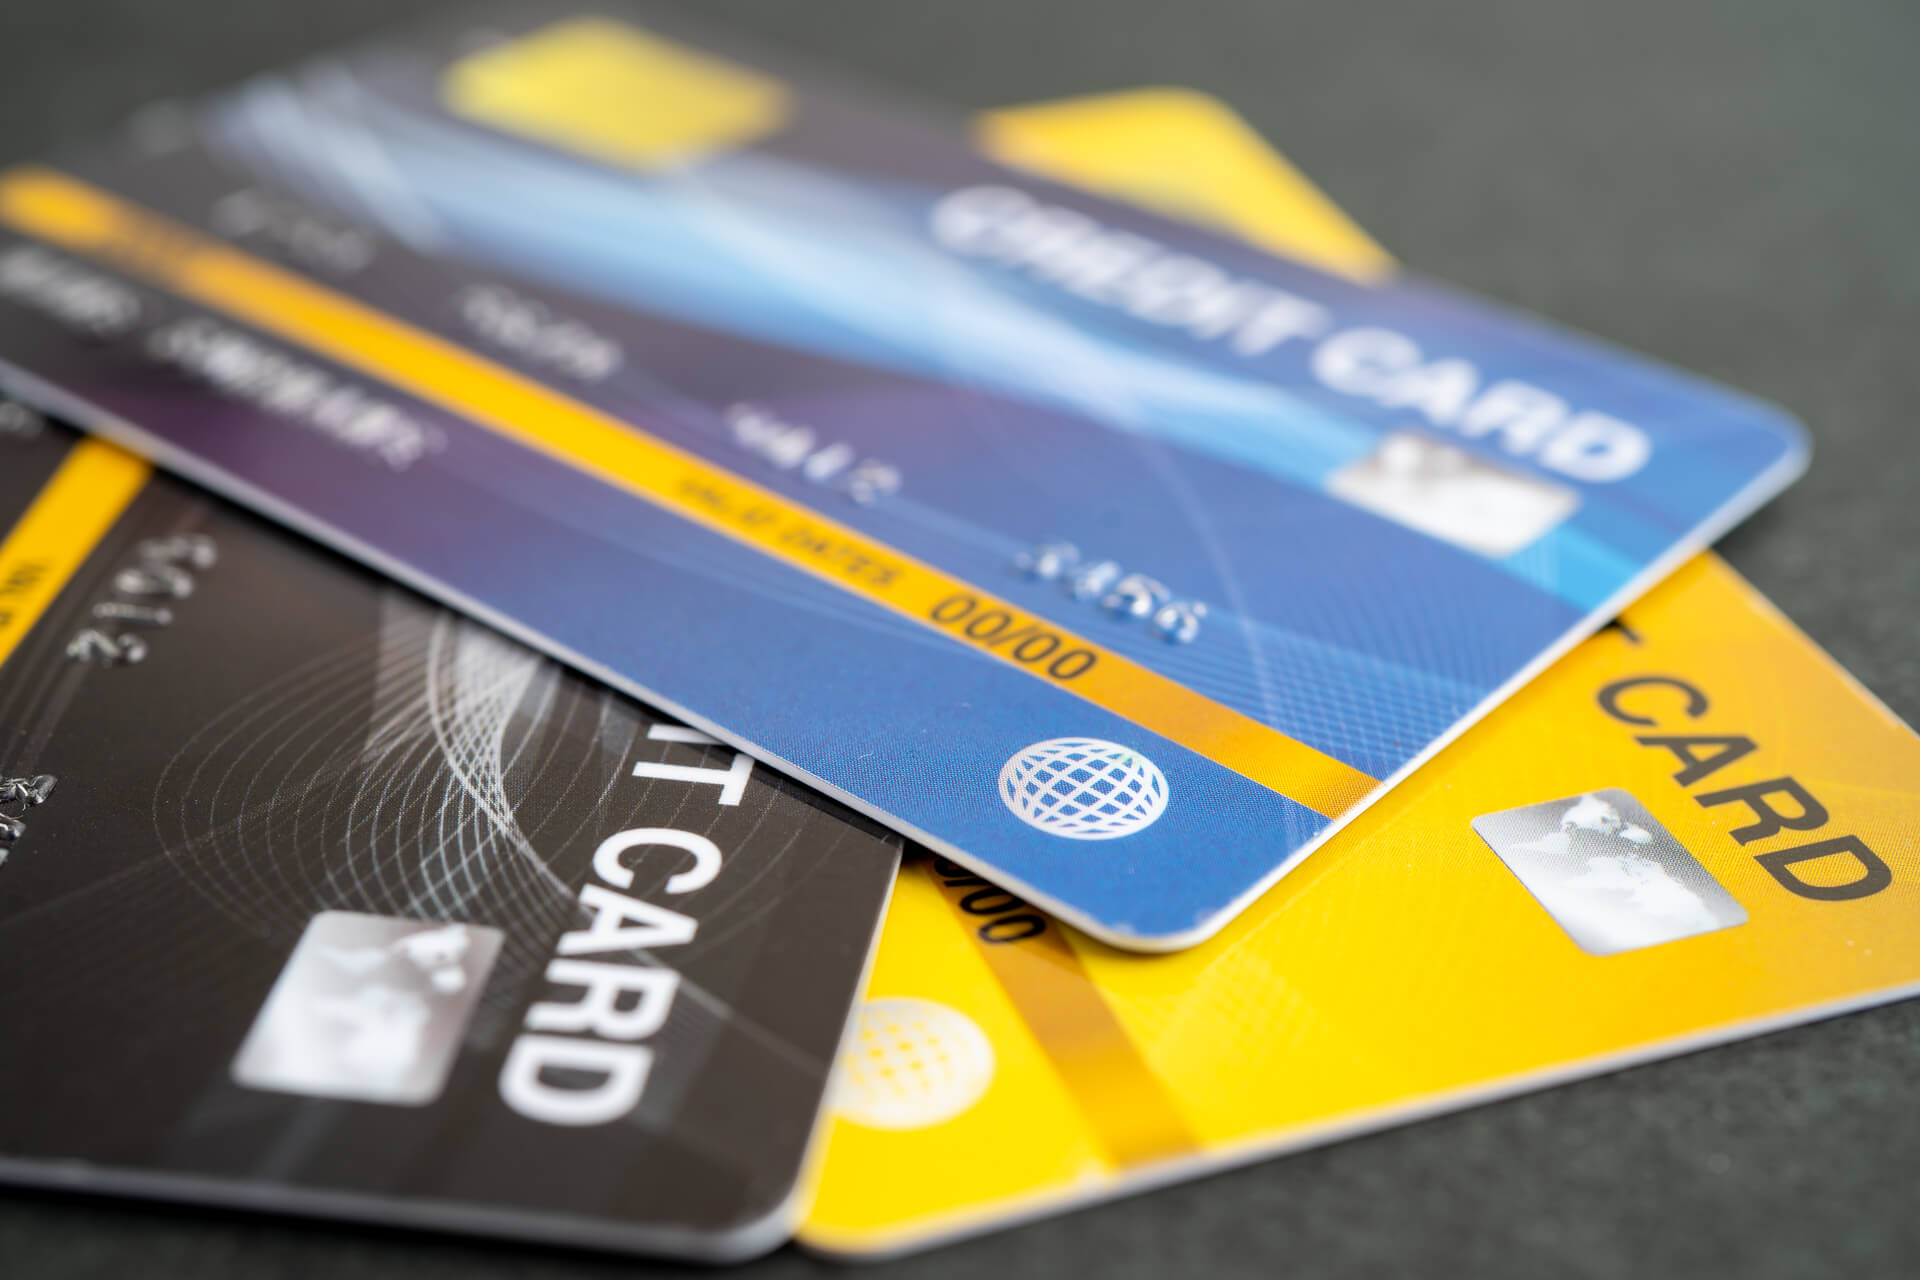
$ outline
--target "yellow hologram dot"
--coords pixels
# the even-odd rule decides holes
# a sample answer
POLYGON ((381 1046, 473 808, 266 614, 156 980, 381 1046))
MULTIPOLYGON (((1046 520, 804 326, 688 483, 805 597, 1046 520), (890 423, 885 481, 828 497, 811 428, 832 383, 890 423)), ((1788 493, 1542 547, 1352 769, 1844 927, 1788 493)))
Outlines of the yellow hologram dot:
POLYGON ((939 1125, 958 1117, 977 1103, 992 1083, 996 1059, 985 1033, 964 1013, 933 1001, 918 998, 892 997, 869 1000, 861 1009, 852 1041, 840 1065, 834 1103, 837 1114, 852 1123, 879 1130, 909 1130, 939 1125))

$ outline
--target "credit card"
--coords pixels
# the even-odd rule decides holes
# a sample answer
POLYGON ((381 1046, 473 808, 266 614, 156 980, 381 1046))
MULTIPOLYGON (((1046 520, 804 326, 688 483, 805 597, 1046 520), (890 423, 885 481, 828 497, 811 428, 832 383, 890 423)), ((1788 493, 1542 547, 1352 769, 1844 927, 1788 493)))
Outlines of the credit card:
POLYGON ((733 751, 173 479, 113 446, 9 411, 0 420, 0 822, 0 1180, 714 1259, 742 1258, 789 1236, 821 1103, 899 861, 893 837, 733 751))
POLYGON ((245 86, 199 109, 152 112, 102 150, 0 177, 0 350, 20 390, 761 757, 1118 945, 1167 950, 1204 938, 1447 739, 1800 470, 1803 435, 1777 411, 1654 364, 1401 276, 1356 282, 988 162, 964 132, 679 29, 508 8, 245 86))
POLYGON ((1294 165, 1275 150, 1230 107, 1210 95, 1182 88, 1151 88, 1080 97, 985 112, 976 123, 975 137, 990 156, 1010 166, 1236 236, 1262 248, 1358 279, 1377 279, 1393 269, 1393 258, 1294 165))
MULTIPOLYGON (((850 1041, 818 1197, 801 1241, 836 1255, 892 1254, 1503 1096, 1902 997, 1919 990, 1920 740, 1721 561, 1704 553, 1473 728, 1210 942, 1178 956, 1142 960, 1099 945, 945 860, 911 858, 889 914, 857 1039, 850 1041)), ((1152 200, 1159 164, 1211 146, 1205 113, 1183 108, 1157 128, 1138 127, 1157 96, 1122 94, 1000 114, 1028 161, 1086 146, 1109 189, 1152 200)), ((1346 254, 1363 233, 1329 205, 1234 198, 1248 184, 1193 177, 1174 198, 1248 234, 1346 254)), ((1291 180, 1278 156, 1256 162, 1261 184, 1291 180)))

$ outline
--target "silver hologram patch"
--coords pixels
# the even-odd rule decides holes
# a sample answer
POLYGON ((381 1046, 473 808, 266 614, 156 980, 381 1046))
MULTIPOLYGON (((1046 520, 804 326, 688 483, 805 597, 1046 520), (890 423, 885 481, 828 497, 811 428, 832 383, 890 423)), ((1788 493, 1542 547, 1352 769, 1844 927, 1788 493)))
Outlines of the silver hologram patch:
POLYGON ((1607 789, 1476 817, 1471 825, 1563 929, 1588 953, 1606 955, 1651 946, 1738 925, 1747 921, 1747 912, 1681 844, 1627 791, 1607 789))
POLYGON ((1409 528, 1484 556, 1500 558, 1525 549, 1573 514, 1580 502, 1574 489, 1486 462, 1460 449, 1408 430, 1386 435, 1372 453, 1332 473, 1327 484, 1331 494, 1409 528))
POLYGON ((331 910, 314 916, 279 976, 234 1061, 231 1074, 238 1083, 251 1088, 323 1097, 417 1106, 432 1102, 443 1088, 504 937, 500 930, 476 925, 427 922, 331 910))

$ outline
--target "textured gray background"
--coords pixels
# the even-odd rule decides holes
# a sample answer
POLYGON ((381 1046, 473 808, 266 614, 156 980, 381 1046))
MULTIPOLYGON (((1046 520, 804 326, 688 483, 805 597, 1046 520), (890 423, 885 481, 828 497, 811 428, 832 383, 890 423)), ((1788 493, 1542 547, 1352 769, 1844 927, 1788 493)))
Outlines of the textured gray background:
MULTIPOLYGON (((968 109, 1154 83, 1194 86, 1226 97, 1409 265, 1776 399, 1807 420, 1817 440, 1811 475, 1723 544, 1729 558, 1909 721, 1920 720, 1920 501, 1915 497, 1920 369, 1920 8, 1890 0, 1785 5, 1748 0, 1619 0, 1580 6, 1512 0, 1374 0, 1317 6, 1154 0, 716 0, 683 8, 873 79, 968 109)), ((1088 1274, 1606 1276, 1733 1271, 1768 1276, 1920 1272, 1919 1002, 1798 1030, 1336 1146, 929 1254, 865 1273, 904 1276, 1088 1274)), ((144 0, 8 0, 0 11, 0 163, 112 125, 149 98, 198 91, 426 9, 414 0, 165 4, 144 0)), ((46 1195, 0 1194, 0 1275, 40 1277, 406 1276, 410 1280, 633 1275, 628 1260, 46 1195)), ((749 1269, 751 1277, 808 1275, 834 1269, 788 1250, 749 1269)))

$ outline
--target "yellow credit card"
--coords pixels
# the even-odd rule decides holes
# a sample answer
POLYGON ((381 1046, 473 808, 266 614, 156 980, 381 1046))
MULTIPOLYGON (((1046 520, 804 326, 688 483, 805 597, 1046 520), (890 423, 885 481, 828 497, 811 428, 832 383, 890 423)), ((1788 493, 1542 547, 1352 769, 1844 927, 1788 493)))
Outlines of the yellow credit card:
MULTIPOLYGON (((922 857, 903 870, 858 1025, 848 1047, 804 1243, 845 1256, 895 1252, 1524 1090, 1920 992, 1920 740, 1720 560, 1702 555, 1480 723, 1209 942, 1171 957, 1124 955, 1072 932, 957 867, 922 857)), ((1245 129, 1225 111, 1154 92, 995 114, 983 131, 995 152, 1032 166, 1058 156, 1062 175, 1153 202, 1167 172, 1183 175, 1171 208, 1207 207, 1213 219, 1303 257, 1321 252, 1364 274, 1368 240, 1274 154, 1244 149, 1245 129), (1192 155, 1238 155, 1245 172, 1187 164, 1192 155)))
POLYGON ((1242 237, 1271 250, 1313 262, 1316 266, 1363 279, 1384 274, 1394 265, 1388 253, 1223 102, 1192 90, 1157 88, 1066 100, 984 113, 975 129, 983 147, 997 160, 1242 237))

